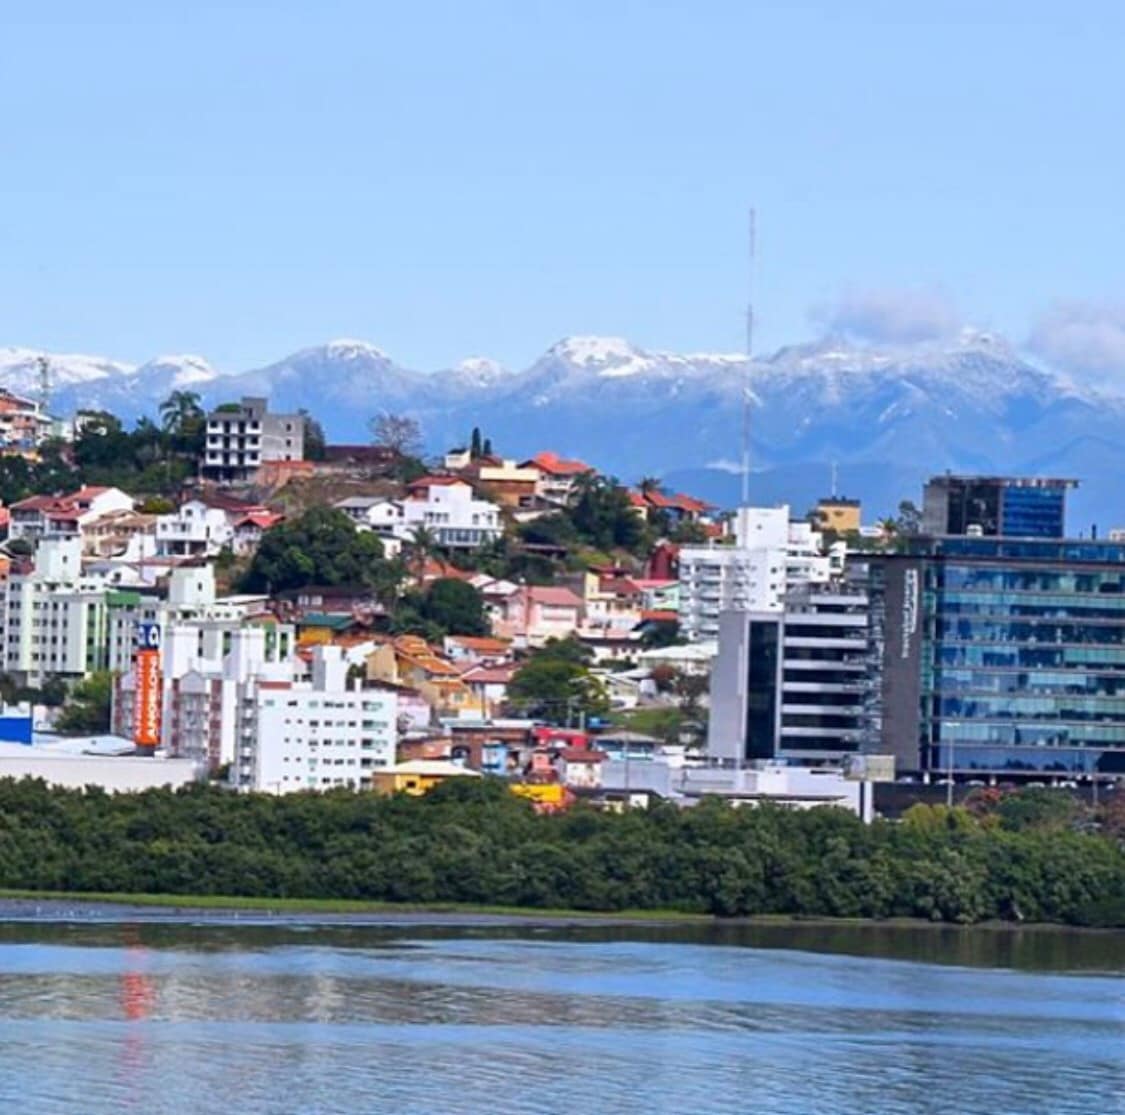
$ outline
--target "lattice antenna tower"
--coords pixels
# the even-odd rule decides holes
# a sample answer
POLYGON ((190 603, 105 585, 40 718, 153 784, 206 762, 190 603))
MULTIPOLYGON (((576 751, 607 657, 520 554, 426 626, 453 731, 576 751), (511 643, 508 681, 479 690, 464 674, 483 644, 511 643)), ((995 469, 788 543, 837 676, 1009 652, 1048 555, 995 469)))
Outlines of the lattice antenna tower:
POLYGON ((38 395, 41 408, 43 415, 49 414, 52 390, 52 372, 50 360, 46 355, 42 354, 36 357, 38 395))
POLYGON ((742 439, 741 450, 741 506, 748 506, 750 493, 751 447, 751 412, 753 395, 752 372, 755 318, 754 307, 754 276, 756 260, 756 210, 752 206, 749 211, 748 246, 748 291, 745 326, 746 330, 745 343, 746 366, 743 389, 742 439))

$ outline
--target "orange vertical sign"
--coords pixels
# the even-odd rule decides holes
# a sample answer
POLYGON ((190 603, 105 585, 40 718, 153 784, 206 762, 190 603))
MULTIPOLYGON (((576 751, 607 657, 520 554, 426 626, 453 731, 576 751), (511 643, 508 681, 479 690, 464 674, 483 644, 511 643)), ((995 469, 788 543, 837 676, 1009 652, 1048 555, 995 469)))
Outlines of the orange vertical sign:
POLYGON ((161 674, 158 650, 140 649, 135 655, 136 681, 136 700, 134 722, 134 741, 138 747, 156 748, 160 741, 161 686, 161 674))

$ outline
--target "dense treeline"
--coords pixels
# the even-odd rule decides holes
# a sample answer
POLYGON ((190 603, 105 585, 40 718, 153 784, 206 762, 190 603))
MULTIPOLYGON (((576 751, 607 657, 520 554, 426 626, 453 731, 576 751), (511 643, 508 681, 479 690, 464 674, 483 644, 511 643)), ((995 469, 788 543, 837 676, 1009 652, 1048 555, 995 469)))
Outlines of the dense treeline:
POLYGON ((965 923, 995 918, 1087 924, 1125 924, 1125 851, 1116 839, 1019 819, 983 823, 965 813, 926 809, 901 823, 879 822, 866 827, 844 811, 821 809, 800 813, 770 808, 733 810, 717 802, 683 810, 667 805, 617 816, 579 808, 561 816, 537 816, 499 782, 461 780, 419 799, 358 794, 242 796, 207 787, 129 795, 47 789, 43 782, 0 780, 0 886, 22 889, 480 903, 601 910, 644 908, 740 915, 760 913, 859 917, 910 916, 965 923))

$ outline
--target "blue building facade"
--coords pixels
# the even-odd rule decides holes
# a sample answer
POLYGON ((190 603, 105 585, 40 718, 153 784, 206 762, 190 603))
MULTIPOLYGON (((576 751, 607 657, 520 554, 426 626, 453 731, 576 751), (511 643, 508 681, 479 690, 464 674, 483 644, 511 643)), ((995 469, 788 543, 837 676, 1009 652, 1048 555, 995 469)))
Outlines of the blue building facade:
POLYGON ((1077 483, 1073 480, 1053 478, 968 476, 948 474, 934 477, 926 484, 923 497, 922 530, 927 536, 973 536, 1019 538, 1062 539, 1065 535, 1066 494, 1077 483))
POLYGON ((900 769, 1004 775, 1125 773, 1125 545, 1099 542, 972 537, 917 540, 911 553, 882 556, 872 562, 872 628, 880 679, 880 696, 873 721, 874 745, 895 753, 900 769))

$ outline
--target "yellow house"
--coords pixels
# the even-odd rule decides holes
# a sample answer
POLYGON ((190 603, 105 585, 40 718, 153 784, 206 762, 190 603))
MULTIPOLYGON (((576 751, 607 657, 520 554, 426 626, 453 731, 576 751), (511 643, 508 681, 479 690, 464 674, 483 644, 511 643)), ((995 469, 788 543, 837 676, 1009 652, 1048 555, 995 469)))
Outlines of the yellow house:
POLYGON ((400 636, 380 646, 366 659, 366 675, 368 680, 408 686, 419 691, 425 701, 435 709, 439 715, 457 716, 479 704, 469 687, 462 679, 460 671, 450 662, 436 654, 424 640, 416 636, 400 636))
POLYGON ((819 500, 816 509, 818 529, 832 531, 838 534, 858 533, 861 527, 861 501, 839 497, 833 497, 819 500))
POLYGON ((550 812, 560 810, 566 807, 568 794, 566 787, 559 782, 537 783, 513 782, 509 787, 512 793, 529 800, 533 802, 537 809, 544 812, 550 812))
POLYGON ((388 796, 398 793, 404 793, 411 796, 420 796, 449 779, 461 777, 478 778, 483 777, 480 773, 445 760, 432 760, 421 759, 404 762, 372 773, 372 788, 376 794, 388 796))

